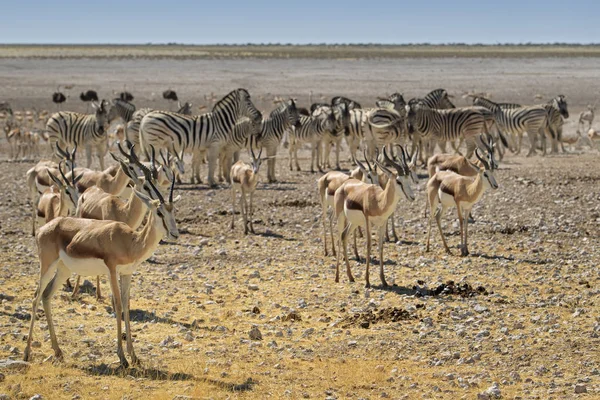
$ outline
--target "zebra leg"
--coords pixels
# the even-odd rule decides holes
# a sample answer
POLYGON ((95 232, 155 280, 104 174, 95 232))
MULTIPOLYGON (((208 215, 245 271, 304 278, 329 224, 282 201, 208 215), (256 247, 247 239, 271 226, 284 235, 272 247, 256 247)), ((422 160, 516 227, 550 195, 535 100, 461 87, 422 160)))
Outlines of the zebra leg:
POLYGON ((536 154, 536 148, 537 138, 537 134, 528 130, 527 133, 530 143, 530 149, 528 153, 527 152, 527 157, 529 157, 536 154))
POLYGON ((269 183, 273 183, 276 182, 275 173, 275 165, 276 159, 277 147, 267 147, 267 155, 268 159, 267 164, 268 168, 267 169, 267 178, 269 183))
POLYGON ((100 168, 102 170, 106 169, 105 168, 104 160, 105 156, 108 151, 108 141, 104 141, 106 142, 100 143, 97 147, 97 156, 99 160, 100 168))
POLYGON ((294 155, 296 171, 301 171, 298 158, 298 149, 300 146, 300 144, 299 143, 295 143, 294 150, 294 155))
POLYGON ((232 195, 231 200, 232 198, 232 212, 231 210, 232 215, 232 219, 230 227, 232 231, 233 230, 235 225, 235 209, 236 191, 235 187, 232 183, 231 187, 231 191, 232 195))
POLYGON ((208 152, 208 175, 207 180, 209 185, 212 187, 218 186, 217 185, 214 178, 215 169, 217 164, 217 160, 219 152, 219 148, 218 143, 209 147, 208 152))
POLYGON ((197 150, 193 152, 192 157, 192 171, 191 182, 192 184, 196 183, 200 184, 202 182, 200 178, 201 160, 203 155, 201 152, 197 150))
POLYGON ((91 166, 92 162, 92 150, 91 145, 86 145, 85 149, 86 153, 87 166, 88 170, 91 166))

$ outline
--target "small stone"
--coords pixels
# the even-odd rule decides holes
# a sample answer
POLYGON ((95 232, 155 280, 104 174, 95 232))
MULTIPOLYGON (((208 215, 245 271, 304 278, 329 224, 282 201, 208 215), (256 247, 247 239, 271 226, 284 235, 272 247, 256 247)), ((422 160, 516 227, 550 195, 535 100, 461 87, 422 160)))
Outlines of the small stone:
POLYGON ((0 382, 3 382, 5 379, 5 375, 1 373, 0 374, 0 382))
POLYGON ((187 341, 191 341, 190 342, 194 340, 194 336, 190 333, 192 332, 187 332, 185 336, 184 335, 184 339, 187 341))
POLYGON ((574 390, 576 394, 578 394, 587 393, 587 389, 585 385, 578 384, 577 386, 576 384, 574 390))
POLYGON ((105 328, 101 327, 98 327, 94 329, 94 332, 97 333, 103 333, 105 332, 105 328))
POLYGON ((307 337, 311 336, 315 331, 315 329, 313 328, 308 328, 303 332, 302 337, 306 338, 307 337))
POLYGON ((4 360, 0 360, 0 370, 11 370, 13 371, 22 370, 27 368, 31 365, 27 362, 18 360, 12 360, 6 359, 4 360))
POLYGON ((257 326, 253 326, 249 332, 249 336, 251 340, 262 340, 262 334, 258 327, 257 326))
POLYGON ((254 291, 258 291, 259 289, 258 285, 254 284, 249 284, 248 287, 249 290, 254 291))
POLYGON ((0 400, 11 400, 9 395, 8 394, 4 394, 0 393, 0 400))
POLYGON ((488 310, 488 308, 483 306, 479 304, 477 304, 474 306, 474 310, 479 313, 482 313, 488 310))
POLYGON ((357 341, 348 341, 348 347, 357 347, 357 341))
POLYGON ((36 394, 29 399, 30 400, 42 400, 43 398, 40 394, 36 394))
POLYGON ((491 387, 487 389, 482 393, 478 394, 478 400, 497 399, 501 398, 501 392, 496 382, 494 382, 491 387))
POLYGON ((201 246, 205 246, 209 244, 209 240, 206 238, 202 239, 197 243, 201 246))

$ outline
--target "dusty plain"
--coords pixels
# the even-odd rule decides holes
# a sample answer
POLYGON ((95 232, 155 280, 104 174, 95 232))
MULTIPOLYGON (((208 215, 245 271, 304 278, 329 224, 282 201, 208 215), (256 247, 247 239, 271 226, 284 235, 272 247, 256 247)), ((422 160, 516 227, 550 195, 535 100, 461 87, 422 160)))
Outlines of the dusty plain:
MULTIPOLYGON (((445 256, 437 232, 433 232, 433 250, 425 253, 426 220, 423 216, 425 171, 421 170, 416 202, 399 201, 397 224, 401 241, 385 244, 384 257, 389 289, 380 286, 376 267, 371 272, 372 289, 364 289, 364 261, 351 260, 357 283, 349 283, 343 272, 340 283, 334 283, 335 257, 323 257, 320 212, 315 183, 320 175, 307 172, 309 152, 302 151, 303 172, 289 172, 287 151, 281 148, 277 162, 278 184, 261 183, 256 198, 255 235, 242 236, 240 215, 234 232, 230 231, 231 209, 228 185, 216 189, 185 183, 176 189, 183 197, 176 214, 182 237, 175 243, 166 243, 134 274, 131 297, 134 344, 143 367, 123 370, 116 366, 115 322, 110 300, 97 301, 90 290, 74 301, 66 290, 55 295, 53 315, 66 362, 54 363, 43 312, 34 331, 33 363, 21 371, 0 369, 0 393, 19 400, 39 394, 48 399, 233 398, 340 398, 458 399, 493 398, 495 382, 503 399, 544 399, 600 398, 600 173, 597 148, 571 148, 567 154, 527 158, 508 154, 497 173, 500 189, 486 193, 474 212, 477 221, 469 227, 471 257, 445 256), (466 290, 434 294, 434 289, 451 281, 466 290), (262 341, 249 337, 254 326, 262 333, 262 341)), ((482 58, 272 59, 222 59, 4 58, 0 60, 0 101, 9 101, 15 109, 55 109, 49 98, 58 85, 73 85, 63 109, 85 111, 78 92, 92 88, 107 99, 127 85, 139 107, 169 108, 159 93, 170 87, 183 99, 204 106, 206 94, 222 95, 238 86, 248 88, 260 110, 271 111, 274 96, 295 97, 306 107, 310 90, 314 102, 342 93, 370 106, 376 97, 400 90, 409 98, 441 86, 449 90, 458 106, 467 104, 461 95, 472 90, 493 94, 493 99, 527 104, 543 102, 560 92, 568 97, 571 115, 564 132, 574 136, 579 112, 600 98, 599 57, 486 57, 482 58)), ((30 206, 23 178, 34 162, 8 162, 3 141, 0 168, 0 360, 21 359, 39 270, 34 239, 30 234, 30 206)), ((458 225, 449 213, 444 226, 454 253, 458 254, 458 225)), ((344 143, 342 168, 350 167, 344 143)), ((103 295, 110 292, 106 281, 102 280, 103 295)), ((360 255, 366 254, 360 239, 360 255)))

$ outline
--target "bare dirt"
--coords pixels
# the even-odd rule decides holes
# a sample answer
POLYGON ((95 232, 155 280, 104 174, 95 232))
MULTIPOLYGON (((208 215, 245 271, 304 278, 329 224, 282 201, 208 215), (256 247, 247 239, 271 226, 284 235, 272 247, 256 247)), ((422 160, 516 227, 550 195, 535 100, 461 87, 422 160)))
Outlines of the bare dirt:
MULTIPOLYGON (((134 344, 143 367, 126 370, 116 368, 115 319, 108 300, 97 301, 90 290, 74 301, 66 290, 53 298, 53 317, 66 362, 53 364, 45 317, 38 320, 34 334, 33 362, 23 370, 0 369, 0 392, 16 399, 40 394, 46 398, 183 398, 476 398, 497 383, 502 398, 552 399, 595 398, 600 397, 600 174, 597 150, 573 148, 570 153, 543 158, 508 155, 497 174, 500 189, 486 193, 474 210, 475 222, 469 228, 471 257, 458 257, 458 226, 453 213, 445 217, 445 231, 455 256, 446 255, 434 230, 432 252, 425 253, 424 169, 415 202, 400 201, 396 221, 402 241, 384 244, 385 270, 389 288, 380 287, 376 267, 371 273, 372 289, 364 289, 364 260, 351 262, 356 283, 350 283, 342 272, 340 283, 334 283, 335 257, 323 257, 320 212, 316 191, 317 174, 287 170, 287 152, 281 148, 277 168, 279 184, 260 184, 256 198, 255 235, 243 236, 240 215, 233 233, 229 228, 231 217, 229 188, 210 189, 204 185, 183 184, 176 190, 183 198, 177 210, 180 240, 162 245, 134 276, 131 295, 134 344), (256 339, 255 326, 263 338, 256 339)), ((371 105, 376 96, 399 90, 411 97, 444 86, 464 105, 461 93, 472 89, 491 92, 496 99, 533 104, 536 93, 547 99, 558 93, 567 94, 573 120, 581 109, 598 96, 598 60, 594 59, 461 59, 350 61, 289 60, 168 61, 126 60, 0 60, 0 95, 17 109, 54 107, 48 99, 57 84, 76 84, 65 108, 84 109, 75 93, 93 87, 106 96, 126 83, 139 105, 169 107, 158 94, 170 86, 184 99, 203 103, 206 92, 221 94, 238 86, 247 87, 259 105, 268 111, 272 96, 296 96, 305 104, 311 88, 315 97, 345 94, 371 105)), ((35 241, 30 235, 30 208, 23 175, 33 162, 0 162, 0 360, 22 358, 38 271, 35 241)), ((572 133, 576 125, 570 121, 565 130, 572 133)), ((342 167, 350 167, 344 150, 342 167)), ((300 161, 307 168, 308 152, 300 161)), ((358 249, 364 258, 364 239, 358 249)), ((110 291, 103 278, 103 294, 110 291)))

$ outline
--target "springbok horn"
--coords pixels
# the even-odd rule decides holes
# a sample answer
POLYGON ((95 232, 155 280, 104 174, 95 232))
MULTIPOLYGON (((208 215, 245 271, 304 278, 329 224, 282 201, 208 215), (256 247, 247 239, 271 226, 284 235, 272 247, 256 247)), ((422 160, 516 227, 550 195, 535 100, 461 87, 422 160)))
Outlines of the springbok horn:
POLYGON ((174 175, 171 184, 169 196, 169 203, 172 204, 173 202, 173 195, 175 182, 175 178, 174 175))

